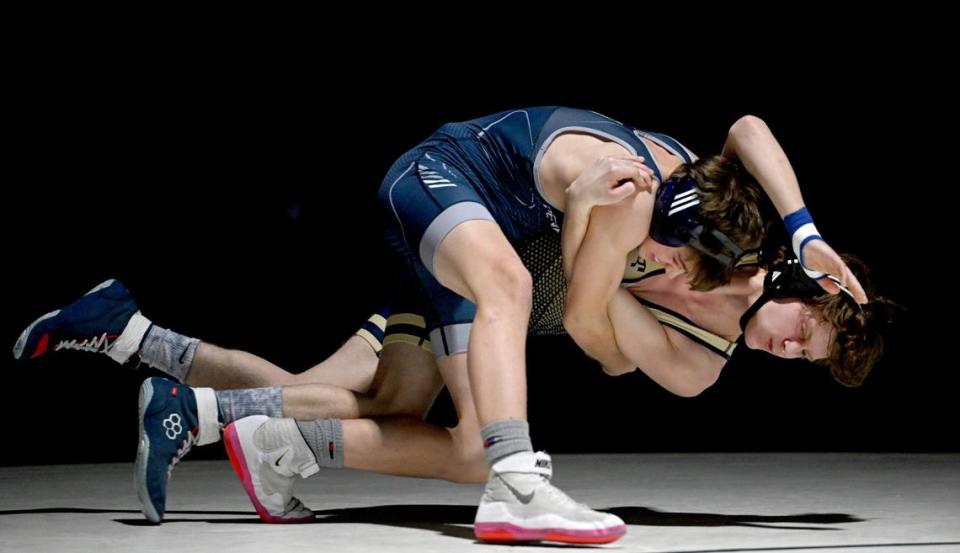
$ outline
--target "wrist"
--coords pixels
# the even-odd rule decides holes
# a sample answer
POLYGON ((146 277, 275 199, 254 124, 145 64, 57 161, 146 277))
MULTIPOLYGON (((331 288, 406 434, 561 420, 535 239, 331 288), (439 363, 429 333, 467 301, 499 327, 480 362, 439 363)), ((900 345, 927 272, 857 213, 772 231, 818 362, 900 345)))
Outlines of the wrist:
POLYGON ((823 240, 814 223, 811 215, 805 207, 801 208, 787 215, 783 221, 790 239, 794 253, 802 265, 806 268, 803 252, 806 245, 810 242, 816 240, 823 240))

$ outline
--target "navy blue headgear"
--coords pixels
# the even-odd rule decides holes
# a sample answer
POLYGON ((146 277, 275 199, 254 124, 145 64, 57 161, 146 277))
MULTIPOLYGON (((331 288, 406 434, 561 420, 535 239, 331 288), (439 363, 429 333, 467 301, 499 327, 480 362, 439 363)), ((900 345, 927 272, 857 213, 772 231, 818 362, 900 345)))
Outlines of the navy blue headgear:
POLYGON ((695 180, 688 176, 670 178, 658 188, 649 236, 659 243, 674 247, 689 246, 702 252, 727 266, 735 266, 747 255, 758 253, 758 249, 742 249, 722 232, 704 223, 699 217, 699 209, 695 209, 700 202, 695 180))

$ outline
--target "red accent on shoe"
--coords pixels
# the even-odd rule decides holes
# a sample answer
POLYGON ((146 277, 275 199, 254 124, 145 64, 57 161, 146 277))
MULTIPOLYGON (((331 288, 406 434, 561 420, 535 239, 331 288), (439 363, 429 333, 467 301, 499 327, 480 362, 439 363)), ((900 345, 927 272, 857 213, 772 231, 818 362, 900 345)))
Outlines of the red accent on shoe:
POLYGON ((176 397, 178 393, 178 388, 177 386, 173 386, 171 389, 171 395, 174 397, 176 397))
POLYGON ((332 441, 328 441, 328 453, 331 459, 335 459, 335 443, 332 441))
POLYGON ((45 332, 40 339, 34 352, 30 358, 35 358, 41 356, 47 351, 49 343, 49 334, 45 332))
POLYGON ((234 471, 239 478, 261 521, 268 523, 291 524, 315 522, 315 517, 312 513, 308 516, 300 518, 287 518, 271 515, 258 499, 245 458, 245 454, 236 431, 235 425, 231 423, 225 429, 223 438, 228 456, 234 471))
POLYGON ((497 543, 513 543, 539 541, 545 541, 580 544, 601 544, 610 543, 619 539, 626 533, 626 527, 622 525, 611 527, 586 530, 579 530, 556 528, 531 529, 505 522, 494 522, 490 523, 475 523, 474 528, 475 536, 482 541, 497 543))

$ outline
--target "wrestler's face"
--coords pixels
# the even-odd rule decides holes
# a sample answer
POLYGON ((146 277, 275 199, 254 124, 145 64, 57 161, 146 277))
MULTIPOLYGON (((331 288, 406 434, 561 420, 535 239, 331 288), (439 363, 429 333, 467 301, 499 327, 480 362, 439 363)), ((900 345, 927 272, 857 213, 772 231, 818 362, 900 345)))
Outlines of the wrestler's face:
POLYGON ((648 237, 640 246, 638 252, 641 258, 663 265, 669 278, 684 276, 694 270, 695 257, 693 249, 687 246, 679 247, 672 247, 661 244, 648 237))
POLYGON ((764 304, 750 320, 744 331, 745 344, 752 349, 763 350, 779 357, 788 359, 801 358, 811 361, 827 358, 834 338, 834 329, 829 323, 814 313, 810 307, 797 299, 774 299, 764 304))

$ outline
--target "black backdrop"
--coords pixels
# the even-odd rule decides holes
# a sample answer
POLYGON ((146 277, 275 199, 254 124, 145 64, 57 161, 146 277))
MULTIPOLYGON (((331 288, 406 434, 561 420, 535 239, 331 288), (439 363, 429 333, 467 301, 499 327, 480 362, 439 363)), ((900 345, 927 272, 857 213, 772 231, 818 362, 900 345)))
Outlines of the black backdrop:
MULTIPOLYGON (((764 118, 787 150, 821 231, 837 249, 857 253, 871 265, 882 292, 906 305, 910 312, 888 342, 888 354, 861 389, 843 389, 822 369, 741 349, 715 386, 695 399, 674 398, 640 374, 609 379, 566 338, 532 339, 529 346, 530 414, 535 445, 556 452, 621 451, 957 451, 953 396, 958 380, 947 333, 952 302, 948 286, 950 207, 952 130, 943 91, 923 68, 892 70, 895 45, 785 54, 776 64, 694 61, 684 71, 647 64, 580 69, 564 65, 481 63, 383 53, 375 58, 261 56, 249 50, 198 55, 90 56, 62 50, 41 64, 24 64, 13 82, 3 210, 7 299, 1 333, 10 348, 24 325, 109 277, 119 277, 133 290, 145 314, 160 324, 221 345, 249 350, 298 371, 330 354, 390 292, 392 277, 375 204, 376 187, 393 159, 441 124, 519 106, 560 104, 592 109, 639 127, 671 133, 700 154, 718 152, 730 123, 747 112, 764 118)), ((0 411, 7 433, 0 464, 132 460, 136 445, 136 389, 147 372, 131 373, 102 357, 67 353, 20 365, 7 355, 2 362, 4 390, 0 411)), ((442 401, 434 420, 449 420, 442 401)), ((222 455, 214 446, 200 457, 222 455)))

